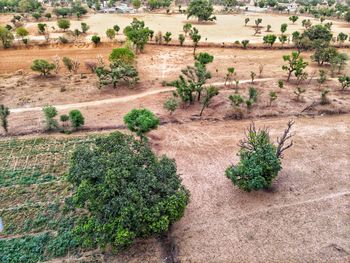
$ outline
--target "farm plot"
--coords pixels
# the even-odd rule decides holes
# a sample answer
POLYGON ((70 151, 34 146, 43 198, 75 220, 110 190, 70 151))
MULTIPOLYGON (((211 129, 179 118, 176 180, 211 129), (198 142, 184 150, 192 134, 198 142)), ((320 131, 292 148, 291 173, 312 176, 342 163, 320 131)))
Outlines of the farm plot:
POLYGON ((3 221, 4 229, 0 236, 0 262, 38 262, 65 255, 68 250, 79 257, 72 231, 74 223, 78 216, 70 211, 69 206, 64 206, 64 201, 70 194, 69 185, 63 180, 63 176, 67 169, 70 154, 78 145, 90 143, 94 140, 93 136, 84 138, 60 139, 52 139, 41 138, 25 140, 8 140, 0 142, 0 201, 0 215, 3 221))

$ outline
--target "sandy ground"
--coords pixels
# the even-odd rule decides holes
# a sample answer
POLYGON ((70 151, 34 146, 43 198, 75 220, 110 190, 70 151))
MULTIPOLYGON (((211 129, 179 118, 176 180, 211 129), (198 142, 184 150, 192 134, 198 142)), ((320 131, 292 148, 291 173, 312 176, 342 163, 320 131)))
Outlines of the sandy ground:
MULTIPOLYGON (((156 33, 161 30, 164 33, 168 31, 172 33, 173 39, 177 41, 178 36, 182 31, 183 25, 188 22, 193 23, 199 30, 202 36, 202 42, 211 42, 216 43, 240 41, 248 38, 252 42, 262 42, 262 37, 267 34, 280 34, 280 25, 287 22, 288 28, 285 34, 290 34, 295 31, 303 29, 301 21, 304 19, 310 19, 314 25, 320 21, 309 17, 299 16, 299 20, 293 25, 289 20, 289 16, 285 15, 258 13, 249 13, 230 15, 216 15, 217 19, 215 23, 198 24, 197 20, 187 20, 185 15, 176 14, 172 15, 162 14, 150 14, 144 13, 142 14, 95 14, 84 18, 83 22, 86 22, 90 27, 89 33, 98 34, 103 37, 107 37, 105 35, 107 28, 112 28, 115 24, 119 25, 121 29, 118 38, 123 39, 122 33, 124 28, 129 25, 133 18, 135 17, 144 21, 146 25, 156 33), (262 34, 258 36, 254 36, 254 21, 258 18, 262 18, 262 34), (265 32, 267 24, 272 26, 272 33, 265 32), (244 25, 244 20, 247 17, 251 19, 246 28, 244 25)), ((340 21, 333 21, 333 31, 336 36, 339 32, 350 33, 350 25, 340 21)), ((72 22, 71 30, 80 29, 81 20, 72 22)), ((28 23, 27 27, 33 32, 37 31, 36 23, 28 23)), ((48 26, 57 28, 56 22, 45 22, 48 26)), ((189 38, 187 41, 191 42, 189 38)))
MULTIPOLYGON (((304 118, 296 119, 294 145, 285 155, 282 172, 274 183, 272 192, 244 193, 232 185, 229 179, 224 176, 225 169, 231 164, 237 162, 238 140, 242 138, 244 129, 250 122, 207 122, 185 125, 167 125, 154 132, 154 144, 160 153, 165 153, 176 159, 179 171, 185 184, 191 192, 191 201, 182 220, 174 226, 171 236, 176 245, 176 251, 179 262, 349 262, 350 256, 350 115, 335 117, 325 117, 313 119, 304 118)), ((258 127, 269 126, 272 139, 280 135, 286 123, 286 119, 255 121, 258 127)))

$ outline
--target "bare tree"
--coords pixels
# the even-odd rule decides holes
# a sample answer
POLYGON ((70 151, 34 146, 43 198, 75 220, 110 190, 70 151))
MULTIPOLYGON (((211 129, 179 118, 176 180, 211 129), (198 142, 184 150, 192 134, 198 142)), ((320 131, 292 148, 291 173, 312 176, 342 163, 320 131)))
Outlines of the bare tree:
POLYGON ((283 134, 281 138, 277 138, 277 142, 278 144, 276 152, 276 156, 279 158, 283 158, 283 152, 289 148, 293 145, 293 141, 292 140, 286 145, 285 145, 288 140, 293 136, 291 133, 291 129, 294 124, 294 122, 293 120, 289 120, 287 124, 287 128, 285 129, 283 134))

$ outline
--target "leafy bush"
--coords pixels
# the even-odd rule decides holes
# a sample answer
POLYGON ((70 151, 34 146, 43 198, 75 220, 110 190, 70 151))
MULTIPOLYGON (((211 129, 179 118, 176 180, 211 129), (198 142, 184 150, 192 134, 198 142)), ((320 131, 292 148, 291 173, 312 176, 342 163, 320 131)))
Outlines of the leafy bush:
POLYGON ((135 55, 133 51, 130 48, 124 47, 120 48, 117 48, 113 49, 111 55, 110 53, 109 59, 111 62, 115 62, 120 61, 127 64, 132 64, 134 61, 135 55))
POLYGON ((45 120, 46 130, 49 131, 55 130, 58 128, 58 124, 56 120, 54 119, 57 115, 57 109, 53 106, 44 106, 42 110, 44 114, 45 120))
POLYGON ((101 42, 101 38, 97 35, 93 35, 91 38, 91 40, 96 46, 101 42))
POLYGON ((145 25, 144 21, 141 21, 135 18, 134 18, 132 23, 124 29, 124 33, 128 40, 129 40, 135 45, 136 49, 136 51, 141 51, 143 50, 145 45, 148 41, 151 33, 151 30, 147 27, 145 27, 145 25))
POLYGON ((139 137, 140 135, 141 140, 145 138, 144 134, 152 130, 157 128, 159 124, 159 120, 152 112, 147 109, 132 109, 128 114, 124 116, 124 122, 130 131, 135 132, 139 137))
POLYGON ((70 28, 70 24, 71 25, 69 20, 65 19, 61 19, 57 21, 57 24, 59 28, 64 30, 65 32, 65 30, 70 28))
POLYGON ((53 63, 49 63, 48 61, 42 59, 38 59, 33 61, 31 68, 33 71, 37 71, 41 73, 41 75, 47 76, 46 75, 50 74, 50 73, 54 68, 55 70, 55 65, 53 63))
POLYGON ((226 172, 226 176, 232 180, 233 184, 237 186, 241 189, 249 192, 253 190, 257 190, 270 187, 274 178, 278 175, 278 173, 282 168, 280 159, 282 158, 282 153, 293 145, 292 141, 288 145, 284 146, 285 142, 291 137, 290 130, 294 122, 289 121, 288 126, 280 140, 279 139, 277 148, 270 140, 270 137, 267 129, 257 130, 256 129, 253 123, 248 130, 245 139, 240 141, 240 152, 239 150, 240 161, 237 165, 233 165, 227 168, 226 172))
POLYGON ((8 131, 8 121, 7 119, 10 114, 9 108, 2 104, 0 106, 0 124, 3 129, 4 129, 5 133, 9 132, 8 131))
POLYGON ((185 208, 188 202, 189 195, 186 189, 181 185, 181 181, 176 172, 176 163, 165 156, 157 158, 148 146, 144 143, 136 140, 131 136, 117 132, 111 134, 107 137, 98 138, 92 146, 81 146, 73 153, 70 170, 67 179, 74 185, 73 194, 74 205, 79 209, 84 208, 89 211, 80 221, 75 229, 75 233, 80 242, 85 246, 92 247, 96 246, 105 247, 110 244, 117 249, 122 249, 132 244, 133 240, 140 237, 144 238, 154 234, 161 234, 168 230, 169 226, 183 216, 185 208))
POLYGON ((72 127, 76 129, 84 125, 84 118, 82 114, 79 110, 73 110, 69 112, 69 119, 71 123, 72 127))
POLYGON ((198 21, 211 21, 216 20, 216 16, 212 16, 214 11, 213 5, 211 1, 205 0, 191 0, 189 3, 187 11, 187 18, 189 18, 193 16, 198 18, 198 21))
POLYGON ((175 98, 171 98, 167 99, 164 103, 164 108, 170 112, 171 115, 177 108, 179 103, 178 102, 175 98))

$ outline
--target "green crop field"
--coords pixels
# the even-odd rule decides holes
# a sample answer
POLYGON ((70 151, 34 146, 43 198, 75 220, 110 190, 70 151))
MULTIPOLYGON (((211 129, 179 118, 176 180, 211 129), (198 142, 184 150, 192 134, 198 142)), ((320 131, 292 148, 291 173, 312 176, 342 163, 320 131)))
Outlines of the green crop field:
POLYGON ((17 262, 23 262, 28 263, 45 261, 57 257, 68 256, 77 260, 81 259, 85 262, 98 261, 98 254, 88 260, 82 252, 76 248, 76 242, 73 237, 73 226, 79 215, 73 213, 65 203, 65 199, 70 196, 70 186, 64 179, 64 175, 67 171, 71 153, 78 145, 91 143, 95 137, 77 137, 68 139, 41 138, 22 140, 0 140, 0 215, 5 229, 0 234, 0 262, 4 263, 17 262))

